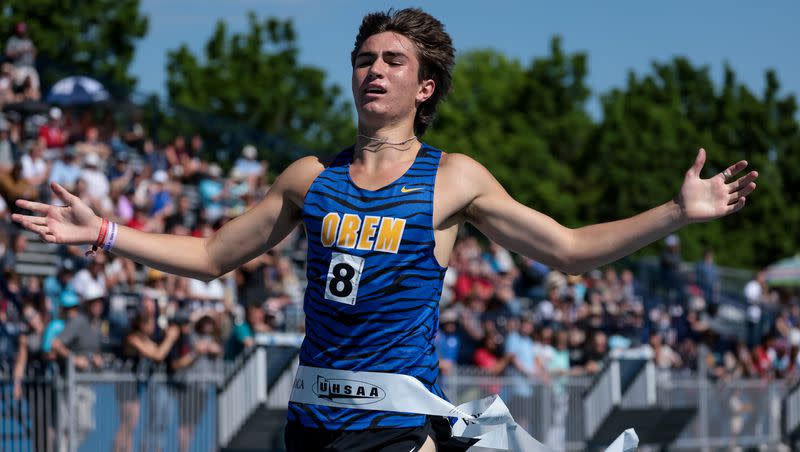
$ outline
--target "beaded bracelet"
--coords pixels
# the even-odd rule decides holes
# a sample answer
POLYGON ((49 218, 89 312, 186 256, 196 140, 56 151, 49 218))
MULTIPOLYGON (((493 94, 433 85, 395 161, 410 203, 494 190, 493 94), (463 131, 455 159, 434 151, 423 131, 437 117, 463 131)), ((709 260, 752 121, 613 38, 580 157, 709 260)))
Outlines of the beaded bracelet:
POLYGON ((97 250, 104 242, 106 238, 108 231, 109 221, 103 217, 101 225, 96 242, 92 245, 91 249, 85 253, 87 257, 94 256, 97 250))

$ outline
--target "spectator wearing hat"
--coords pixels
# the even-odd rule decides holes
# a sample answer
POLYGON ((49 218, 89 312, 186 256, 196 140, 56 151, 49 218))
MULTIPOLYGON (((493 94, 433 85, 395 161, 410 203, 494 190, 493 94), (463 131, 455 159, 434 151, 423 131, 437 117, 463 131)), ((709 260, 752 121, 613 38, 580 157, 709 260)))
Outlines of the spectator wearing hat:
POLYGON ((100 169, 101 163, 101 159, 99 155, 95 153, 90 153, 85 155, 84 160, 84 167, 81 172, 80 179, 85 185, 85 194, 90 205, 103 211, 108 212, 112 210, 113 206, 109 196, 110 190, 110 184, 108 178, 100 169))
POLYGON ((68 290, 75 292, 71 284, 74 274, 73 269, 66 267, 60 267, 56 275, 50 275, 45 278, 43 282, 43 291, 50 303, 51 309, 51 317, 57 317, 60 308, 59 301, 62 294, 68 290))
POLYGON ((107 174, 108 178, 112 185, 113 186, 122 186, 121 189, 130 184, 134 176, 134 172, 130 165, 130 153, 126 150, 121 150, 114 155, 114 165, 107 169, 107 174))
POLYGON ((15 159, 15 146, 10 137, 11 124, 4 116, 0 115, 0 172, 5 173, 10 173, 13 168, 15 159))
POLYGON ((13 64, 4 61, 0 67, 0 107, 5 104, 15 102, 14 85, 14 78, 15 72, 13 64))
POLYGON ((52 163, 49 182, 58 184, 70 190, 74 190, 82 172, 77 160, 75 148, 70 146, 64 149, 62 159, 57 159, 52 163))
POLYGON ((453 309, 449 309, 442 312, 440 316, 440 327, 436 339, 436 349, 439 355, 439 359, 440 369, 444 377, 450 375, 454 372, 458 360, 460 345, 460 338, 457 332, 458 326, 458 313, 453 309))
MULTIPOLYGON (((55 338, 52 342, 52 350, 57 358, 63 360, 71 360, 76 369, 81 372, 85 372, 104 367, 105 361, 101 354, 101 347, 107 326, 103 318, 104 304, 102 293, 98 292, 88 292, 83 295, 83 311, 77 308, 64 309, 65 315, 64 328, 55 338)), ((96 399, 96 395, 92 387, 86 384, 76 384, 74 402, 77 406, 74 412, 76 424, 75 434, 77 439, 77 444, 81 443, 93 428, 92 410, 96 399)), ((62 416, 68 412, 68 408, 65 403, 61 408, 62 416)))
POLYGON ((51 318, 44 331, 42 342, 42 352, 46 359, 55 359, 52 346, 54 340, 63 330, 67 319, 74 315, 72 311, 76 311, 80 304, 80 298, 72 289, 65 289, 60 295, 58 300, 59 310, 58 316, 51 318))
POLYGON ((205 174, 198 185, 198 191, 200 195, 202 210, 208 223, 213 223, 223 216, 229 195, 228 190, 222 178, 222 170, 217 164, 210 164, 205 174))
POLYGON ((149 189, 150 193, 150 201, 149 199, 150 208, 149 215, 152 217, 168 215, 172 213, 173 205, 173 199, 167 187, 169 176, 165 171, 158 170, 153 174, 152 183, 149 189))
POLYGON ((714 260, 714 250, 708 247, 703 253, 703 258, 701 262, 696 265, 696 283, 702 292, 704 298, 709 304, 716 305, 719 303, 720 283, 719 271, 714 260))
POLYGON ((72 358, 76 368, 83 371, 102 367, 104 363, 101 353, 101 347, 103 335, 103 329, 104 293, 96 289, 93 289, 84 293, 82 297, 85 312, 81 312, 74 303, 73 299, 62 300, 62 306, 65 312, 64 327, 52 342, 52 348, 57 357, 64 359, 72 358))
POLYGON ((9 61, 11 61, 15 70, 14 81, 17 86, 22 85, 26 80, 30 80, 31 85, 37 92, 39 89, 39 78, 38 73, 35 68, 35 61, 37 50, 34 44, 27 34, 27 25, 23 22, 18 22, 15 27, 15 33, 7 40, 5 48, 5 54, 9 61))
POLYGON ((563 274, 556 272, 551 272, 546 279, 546 297, 536 305, 535 309, 537 321, 542 325, 550 325, 560 317, 558 312, 562 306, 562 297, 566 284, 566 279, 563 274))
POLYGON ((264 174, 264 167, 257 159, 257 149, 252 145, 248 144, 243 147, 240 157, 234 162, 233 170, 245 178, 249 178, 253 176, 260 176, 264 174))
POLYGON ((44 155, 46 147, 46 143, 44 139, 40 137, 33 142, 28 153, 24 154, 21 158, 21 173, 23 178, 30 184, 36 186, 40 186, 49 192, 48 188, 44 187, 44 183, 49 180, 50 168, 50 164, 45 160, 44 155))
POLYGON ((662 280, 662 286, 665 291, 666 297, 665 301, 669 304, 684 304, 685 300, 685 282, 680 271, 680 266, 682 262, 682 258, 680 250, 680 241, 677 235, 671 234, 665 238, 665 248, 660 257, 660 265, 662 280))
POLYGON ((86 267, 78 271, 72 279, 71 284, 77 294, 85 299, 92 297, 96 294, 101 297, 106 296, 108 288, 113 286, 114 281, 110 281, 107 277, 106 270, 107 255, 99 251, 88 263, 86 267))
POLYGON ((42 125, 39 129, 38 136, 44 140, 47 149, 61 149, 67 145, 69 135, 62 127, 61 123, 62 117, 62 110, 57 107, 52 107, 49 112, 48 118, 48 122, 42 125))

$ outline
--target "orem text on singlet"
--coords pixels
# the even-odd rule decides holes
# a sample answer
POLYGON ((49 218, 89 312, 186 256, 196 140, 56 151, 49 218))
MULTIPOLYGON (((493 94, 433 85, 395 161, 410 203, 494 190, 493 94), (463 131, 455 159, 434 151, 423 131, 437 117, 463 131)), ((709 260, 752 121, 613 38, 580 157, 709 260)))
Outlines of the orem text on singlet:
POLYGON ((363 217, 356 214, 341 214, 334 212, 327 213, 323 220, 321 239, 323 246, 331 248, 335 243, 337 247, 370 251, 371 250, 397 254, 407 220, 399 218, 374 216, 367 215, 363 217))

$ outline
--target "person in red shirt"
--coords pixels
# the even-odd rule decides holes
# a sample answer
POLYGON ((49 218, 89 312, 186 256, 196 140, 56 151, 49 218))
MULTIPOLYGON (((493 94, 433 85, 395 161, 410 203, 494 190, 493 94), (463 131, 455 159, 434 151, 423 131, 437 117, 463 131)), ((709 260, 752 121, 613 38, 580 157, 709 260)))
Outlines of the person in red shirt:
POLYGON ((61 124, 62 112, 57 106, 50 109, 48 122, 40 127, 38 136, 44 138, 48 149, 59 149, 64 147, 67 143, 68 136, 67 132, 62 129, 61 124))
MULTIPOLYGON (((503 337, 495 333, 487 333, 484 337, 483 344, 474 352, 473 359, 474 364, 492 376, 500 376, 512 362, 514 358, 514 354, 505 353, 502 348, 503 337)), ((493 384, 483 387, 490 394, 497 394, 500 390, 500 384, 493 384)))

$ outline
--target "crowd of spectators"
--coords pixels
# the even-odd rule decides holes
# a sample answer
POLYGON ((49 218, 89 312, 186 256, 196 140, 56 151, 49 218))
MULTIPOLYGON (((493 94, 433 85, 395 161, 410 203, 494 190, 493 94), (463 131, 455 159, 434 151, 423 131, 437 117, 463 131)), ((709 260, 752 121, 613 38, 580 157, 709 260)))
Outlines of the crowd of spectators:
MULTIPOLYGON (((86 107, 63 109, 53 105, 45 114, 21 114, 8 109, 0 118, 0 360, 19 377, 35 363, 72 358, 79 369, 100 369, 126 362, 162 362, 175 374, 233 357, 254 344, 256 336, 282 331, 303 333, 302 304, 304 285, 304 239, 299 228, 275 248, 218 279, 205 282, 158 272, 111 253, 87 259, 81 247, 59 246, 46 252, 58 255, 53 276, 20 271, 22 258, 33 253, 30 238, 9 220, 19 198, 59 204, 48 185, 57 182, 84 200, 101 216, 139 230, 205 238, 259 201, 269 188, 269 166, 255 146, 245 145, 227 172, 210 158, 201 134, 192 132, 161 143, 150 136, 134 113, 121 122, 113 112, 86 107)), ((631 268, 608 267, 579 275, 564 275, 528 258, 516 258, 494 243, 484 244, 467 232, 456 243, 446 275, 437 348, 445 376, 457 366, 476 366, 493 375, 521 375, 545 381, 555 375, 581 375, 597 373, 611 350, 651 346, 658 368, 685 371, 697 370, 701 343, 709 347, 706 365, 713 376, 780 378, 795 370, 800 342, 800 304, 769 290, 761 273, 738 295, 747 301, 747 336, 735 338, 715 330, 714 323, 722 302, 718 272, 711 249, 687 279, 677 236, 668 236, 660 263, 659 292, 644 287, 631 268)), ((21 23, 6 44, 0 90, 0 104, 40 99, 38 76, 34 67, 35 47, 21 23)))
POLYGON ((446 288, 441 307, 441 329, 436 342, 442 370, 446 376, 457 366, 472 365, 491 375, 520 375, 546 382, 555 376, 597 374, 610 353, 640 348, 651 350, 656 369, 673 373, 694 374, 702 367, 711 378, 782 378, 797 375, 797 363, 800 358, 800 300, 795 292, 770 289, 762 271, 744 286, 742 293, 726 297, 722 292, 720 272, 715 263, 713 249, 706 250, 701 261, 691 267, 681 259, 679 238, 672 234, 664 241, 664 250, 656 266, 657 279, 648 285, 636 278, 631 268, 608 267, 591 271, 583 275, 566 275, 530 259, 515 260, 509 252, 492 243, 484 248, 476 237, 466 237, 456 243, 446 278, 446 288), (730 308, 745 314, 743 321, 728 325, 730 308))
POLYGON ((39 80, 35 65, 36 48, 24 23, 19 23, 5 43, 0 82, 0 274, 0 362, 7 369, 13 369, 18 384, 25 372, 45 362, 56 362, 71 357, 79 370, 103 369, 145 359, 166 364, 175 377, 236 353, 254 342, 252 337, 279 329, 296 330, 303 327, 298 312, 303 290, 301 264, 293 259, 298 239, 297 232, 276 248, 215 281, 205 282, 162 273, 115 255, 100 253, 90 260, 80 246, 49 246, 24 232, 9 220, 11 213, 21 210, 14 203, 21 198, 56 204, 64 202, 54 196, 49 184, 58 183, 88 203, 98 215, 143 231, 205 237, 261 199, 268 188, 268 164, 253 145, 246 145, 228 172, 207 158, 209 153, 200 134, 178 135, 167 142, 156 142, 147 133, 135 113, 119 122, 117 112, 85 106, 64 108, 52 104, 42 114, 20 107, 28 101, 40 102, 39 80), (54 265, 47 269, 47 255, 56 256, 54 265))

